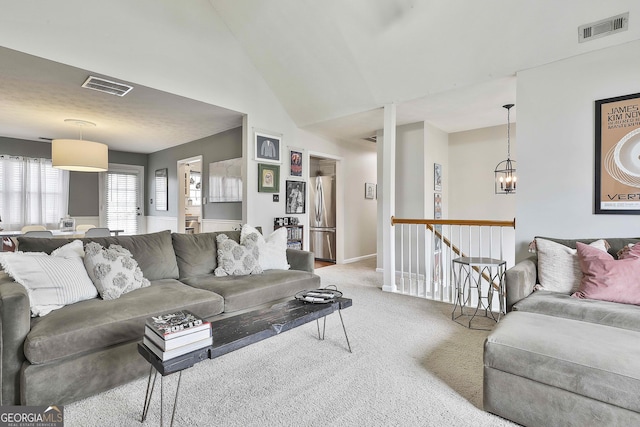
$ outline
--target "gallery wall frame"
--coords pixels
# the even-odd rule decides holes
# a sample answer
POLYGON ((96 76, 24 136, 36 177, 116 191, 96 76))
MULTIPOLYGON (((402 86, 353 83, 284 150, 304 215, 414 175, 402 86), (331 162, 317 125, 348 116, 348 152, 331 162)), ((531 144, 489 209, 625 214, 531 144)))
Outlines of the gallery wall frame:
POLYGON ((434 191, 438 192, 442 191, 442 165, 437 163, 434 163, 434 191))
POLYGON ((264 164, 260 163, 258 166, 258 192, 271 193, 279 193, 280 173, 280 165, 264 164))
POLYGON ((281 163, 282 134, 259 130, 254 130, 254 150, 255 155, 254 157, 256 161, 274 163, 281 163))
POLYGON ((303 169, 304 149, 289 147, 289 176, 293 178, 303 178, 303 169))
POLYGON ((286 180, 286 214, 302 214, 306 213, 306 182, 297 180, 286 180))
POLYGON ((615 214, 636 215, 640 214, 640 93, 597 100, 595 100, 595 169, 594 214, 615 214))
POLYGON ((442 194, 440 193, 434 193, 434 219, 441 219, 442 217, 442 194))

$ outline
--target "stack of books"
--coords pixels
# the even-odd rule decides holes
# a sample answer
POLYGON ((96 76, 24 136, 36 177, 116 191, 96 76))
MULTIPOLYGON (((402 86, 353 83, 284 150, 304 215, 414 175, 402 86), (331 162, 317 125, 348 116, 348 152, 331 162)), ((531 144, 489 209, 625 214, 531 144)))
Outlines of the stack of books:
POLYGON ((157 356, 162 362, 212 345, 211 323, 186 310, 182 310, 174 312, 152 317, 146 320, 143 344, 157 356))

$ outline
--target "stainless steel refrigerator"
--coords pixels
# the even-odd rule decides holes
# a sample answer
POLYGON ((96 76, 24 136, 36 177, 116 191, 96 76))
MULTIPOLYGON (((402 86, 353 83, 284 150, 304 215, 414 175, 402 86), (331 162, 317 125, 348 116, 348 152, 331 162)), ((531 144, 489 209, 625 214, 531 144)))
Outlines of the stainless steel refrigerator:
POLYGON ((336 262, 336 195, 335 176, 317 176, 310 179, 310 248, 316 259, 333 262, 336 262))

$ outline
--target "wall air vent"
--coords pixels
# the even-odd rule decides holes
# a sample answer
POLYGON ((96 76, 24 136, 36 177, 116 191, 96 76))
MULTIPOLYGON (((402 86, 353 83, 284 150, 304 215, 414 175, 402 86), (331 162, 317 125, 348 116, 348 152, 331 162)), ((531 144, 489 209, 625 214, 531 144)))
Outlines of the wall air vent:
POLYGON ((628 12, 607 19, 592 23, 583 25, 578 28, 579 34, 579 41, 580 43, 592 40, 598 38, 614 34, 622 31, 626 31, 628 28, 629 13, 628 12))
POLYGON ((133 87, 122 83, 110 81, 102 78, 93 76, 89 76, 86 81, 82 85, 81 87, 95 90, 113 95, 121 96, 125 95, 133 89, 133 87))
POLYGON ((375 135, 372 136, 363 138, 365 140, 370 142, 377 143, 377 136, 375 135))

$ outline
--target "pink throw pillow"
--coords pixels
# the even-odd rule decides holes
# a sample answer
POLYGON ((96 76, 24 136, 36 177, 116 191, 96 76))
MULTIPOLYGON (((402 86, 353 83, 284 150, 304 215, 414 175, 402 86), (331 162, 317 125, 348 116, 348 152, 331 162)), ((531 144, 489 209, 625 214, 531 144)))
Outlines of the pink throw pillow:
POLYGON ((578 257, 583 277, 579 289, 572 296, 576 298, 585 298, 630 304, 640 305, 640 245, 634 245, 629 251, 625 258, 617 260, 607 253, 578 242, 576 245, 578 257))

